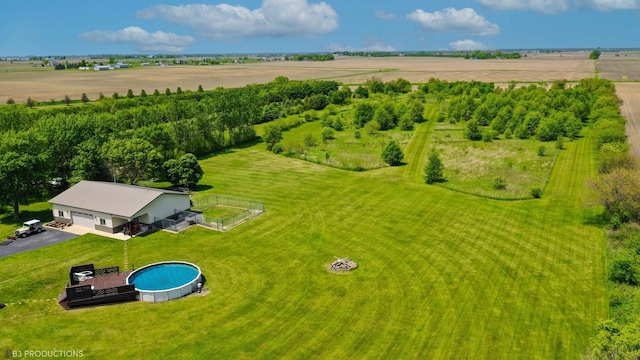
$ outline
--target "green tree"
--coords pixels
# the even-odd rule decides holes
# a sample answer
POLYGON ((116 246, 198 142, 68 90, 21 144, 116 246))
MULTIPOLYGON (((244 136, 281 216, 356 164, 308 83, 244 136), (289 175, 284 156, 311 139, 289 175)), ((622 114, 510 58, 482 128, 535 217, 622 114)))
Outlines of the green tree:
POLYGON ((411 113, 407 112, 400 118, 399 125, 400 129, 406 131, 413 130, 415 124, 411 116, 411 113))
POLYGON ((600 55, 601 55, 601 51, 597 49, 595 49, 590 53, 589 58, 592 59, 596 60, 599 59, 600 55))
POLYGON ((177 159, 171 159, 165 162, 163 166, 167 179, 175 186, 185 186, 191 189, 193 189, 201 179, 204 173, 197 160, 196 156, 190 153, 188 153, 177 159))
POLYGON ((371 77, 365 81, 365 85, 367 89, 368 89, 370 93, 383 93, 385 90, 385 85, 383 81, 380 78, 376 77, 371 77))
POLYGON ((600 148, 600 152, 598 156, 598 172, 601 174, 609 173, 613 170, 619 168, 634 169, 638 168, 637 160, 629 153, 629 143, 613 142, 615 143, 606 143, 600 148))
POLYGON ((156 174, 162 162, 162 158, 154 146, 147 141, 137 138, 131 139, 113 139, 104 144, 102 148, 102 157, 111 173, 123 182, 130 184, 134 184, 143 179, 149 178, 156 174))
POLYGON ((401 164, 404 157, 404 155, 400 146, 396 141, 389 141, 383 150, 381 155, 383 160, 388 164, 392 166, 396 166, 401 164))
POLYGON ((424 174, 425 180, 427 184, 431 184, 445 181, 444 174, 444 166, 440 158, 439 152, 433 148, 428 157, 428 161, 424 169, 424 174))
POLYGON ((330 140, 334 139, 334 133, 331 129, 327 128, 324 128, 322 132, 322 140, 325 144, 326 143, 330 140))
POLYGON ((48 158, 52 165, 51 174, 52 177, 61 177, 65 182, 70 179, 72 172, 71 162, 76 152, 75 147, 86 139, 91 138, 95 130, 95 122, 90 117, 84 116, 78 116, 63 114, 59 114, 36 124, 34 128, 38 131, 48 144, 45 149, 48 158))
POLYGON ((64 103, 68 106, 70 105, 71 101, 70 97, 67 95, 65 95, 64 99, 64 103))
POLYGON ((37 105, 37 101, 34 100, 30 97, 29 96, 26 102, 26 105, 30 108, 32 108, 36 106, 37 105))
POLYGON ((484 102, 478 106, 474 112, 472 117, 477 121, 479 125, 485 126, 489 125, 491 121, 493 118, 490 111, 489 106, 486 102, 484 102))
POLYGON ((262 138, 266 145, 267 150, 272 151, 274 145, 282 140, 282 132, 280 126, 269 124, 264 127, 264 132, 262 138))
POLYGON ((306 133, 304 136, 303 141, 306 147, 314 147, 317 145, 317 141, 315 137, 314 137, 312 133, 306 133))
POLYGON ((134 94, 132 89, 128 89, 127 92, 127 98, 131 98, 130 99, 134 98, 134 94))
POLYGON ((354 94, 355 97, 358 98, 364 99, 369 98, 369 91, 366 87, 360 86, 358 86, 355 91, 354 94))
POLYGON ((542 120, 538 128, 537 138, 541 141, 552 141, 557 139, 562 133, 562 129, 561 125, 555 117, 547 117, 542 120))
POLYGON ((367 122, 373 120, 375 113, 376 107, 370 103, 366 102, 360 102, 355 105, 354 114, 354 125, 358 128, 364 127, 367 122))
POLYGON ((467 139, 471 140, 481 140, 482 138, 482 133, 478 123, 478 121, 474 118, 470 120, 469 120, 466 127, 464 134, 467 139))
POLYGON ((413 101, 410 103, 409 110, 409 116, 414 123, 421 123, 425 121, 424 114, 425 108, 421 101, 413 101))
POLYGON ((602 205, 610 219, 616 219, 621 222, 636 221, 640 220, 640 174, 637 169, 616 168, 606 174, 602 174, 599 178, 591 182, 590 187, 593 191, 593 200, 594 205, 602 205))
POLYGON ((391 129, 395 126, 394 121, 394 114, 390 111, 389 107, 380 106, 376 109, 373 120, 377 122, 380 130, 386 130, 391 129))
POLYGON ((102 145, 95 137, 82 142, 76 147, 75 154, 70 163, 72 173, 71 174, 70 183, 76 183, 82 180, 109 180, 109 173, 102 158, 101 151, 102 145))
POLYGON ((84 105, 85 104, 89 102, 89 99, 86 93, 82 93, 81 97, 81 101, 84 105))
POLYGON ((20 132, 9 131, 0 135, 0 203, 13 206, 14 218, 19 218, 19 204, 24 203, 40 194, 41 185, 45 183, 49 176, 49 167, 48 154, 45 150, 47 145, 45 139, 35 130, 20 132))

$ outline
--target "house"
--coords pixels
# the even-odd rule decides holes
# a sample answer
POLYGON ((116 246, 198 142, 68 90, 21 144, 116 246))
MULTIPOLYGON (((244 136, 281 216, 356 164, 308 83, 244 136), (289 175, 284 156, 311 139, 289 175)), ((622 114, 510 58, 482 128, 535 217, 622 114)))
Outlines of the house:
POLYGON ((176 213, 190 208, 190 198, 188 193, 115 183, 94 181, 82 181, 48 201, 53 205, 53 216, 55 221, 111 233, 121 232, 125 228, 149 226, 160 220, 176 213))

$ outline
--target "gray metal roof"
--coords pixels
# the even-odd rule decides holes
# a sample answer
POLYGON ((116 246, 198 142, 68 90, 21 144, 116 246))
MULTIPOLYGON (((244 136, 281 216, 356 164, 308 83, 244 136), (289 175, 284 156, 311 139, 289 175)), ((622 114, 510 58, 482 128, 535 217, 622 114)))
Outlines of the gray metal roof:
POLYGON ((188 196, 188 193, 115 183, 110 182, 88 181, 84 180, 51 199, 49 203, 60 205, 86 210, 100 212, 126 218, 130 218, 163 194, 174 194, 188 196))

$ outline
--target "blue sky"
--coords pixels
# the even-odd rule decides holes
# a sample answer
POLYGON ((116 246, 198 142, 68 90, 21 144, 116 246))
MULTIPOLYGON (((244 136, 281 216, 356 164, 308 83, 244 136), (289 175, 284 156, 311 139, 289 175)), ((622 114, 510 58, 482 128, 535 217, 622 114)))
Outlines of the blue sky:
POLYGON ((188 53, 193 54, 324 52, 329 51, 411 51, 534 48, 583 48, 640 47, 640 0, 461 0, 457 1, 415 0, 238 0, 230 1, 114 0, 84 3, 32 0, 28 1, 4 1, 0 15, 0 56, 55 55, 188 53))

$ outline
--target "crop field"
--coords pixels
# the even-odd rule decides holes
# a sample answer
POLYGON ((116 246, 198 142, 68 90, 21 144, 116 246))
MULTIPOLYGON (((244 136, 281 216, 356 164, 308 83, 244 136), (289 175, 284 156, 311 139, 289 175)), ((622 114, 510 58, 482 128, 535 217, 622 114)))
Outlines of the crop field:
POLYGON ((383 58, 339 58, 335 61, 321 62, 271 62, 221 65, 217 66, 151 66, 105 71, 56 70, 41 67, 29 62, 13 63, 0 62, 0 103, 4 103, 11 97, 17 102, 24 103, 28 97, 40 102, 63 99, 65 95, 77 100, 84 92, 92 100, 97 99, 100 93, 110 97, 115 91, 124 96, 130 88, 137 96, 143 89, 150 94, 156 89, 163 93, 167 87, 173 92, 178 86, 185 90, 196 90, 200 84, 205 90, 220 87, 239 87, 247 84, 268 82, 279 76, 286 76, 294 80, 323 79, 334 80, 349 84, 360 84, 370 77, 375 76, 387 81, 402 77, 414 83, 426 82, 431 77, 452 81, 459 80, 473 80, 506 83, 510 81, 529 82, 548 82, 564 79, 574 81, 593 76, 595 71, 594 61, 588 59, 588 52, 571 53, 533 54, 518 60, 467 60, 459 58, 417 58, 405 57, 383 58))
POLYGON ((636 81, 640 80, 640 52, 626 52, 624 53, 604 53, 597 62, 599 77, 602 78, 614 81, 636 81))
POLYGON ((616 92, 623 102, 621 109, 623 115, 627 120, 626 128, 631 152, 636 158, 640 159, 640 83, 635 82, 616 83, 616 92))

